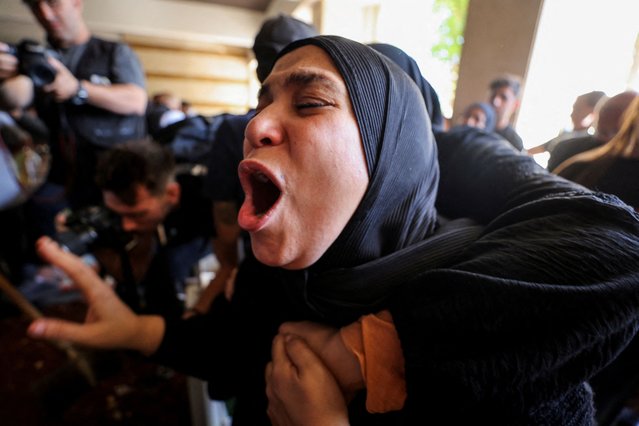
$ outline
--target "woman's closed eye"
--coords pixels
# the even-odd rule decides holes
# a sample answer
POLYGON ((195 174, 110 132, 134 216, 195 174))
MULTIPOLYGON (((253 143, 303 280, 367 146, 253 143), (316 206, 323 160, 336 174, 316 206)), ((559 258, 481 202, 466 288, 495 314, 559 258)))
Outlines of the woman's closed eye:
POLYGON ((322 100, 318 100, 315 99, 311 100, 302 100, 295 103, 295 107, 300 110, 318 108, 330 106, 333 106, 334 104, 330 102, 322 100))

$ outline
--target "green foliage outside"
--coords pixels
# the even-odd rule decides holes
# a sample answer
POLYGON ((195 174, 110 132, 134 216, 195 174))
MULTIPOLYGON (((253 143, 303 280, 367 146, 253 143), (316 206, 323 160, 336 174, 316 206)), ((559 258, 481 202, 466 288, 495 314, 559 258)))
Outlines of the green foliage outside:
POLYGON ((439 29, 440 39, 431 49, 433 56, 444 62, 449 63, 452 68, 456 73, 460 59, 462 47, 464 41, 463 37, 469 0, 434 0, 434 12, 441 13, 446 17, 443 21, 439 29))

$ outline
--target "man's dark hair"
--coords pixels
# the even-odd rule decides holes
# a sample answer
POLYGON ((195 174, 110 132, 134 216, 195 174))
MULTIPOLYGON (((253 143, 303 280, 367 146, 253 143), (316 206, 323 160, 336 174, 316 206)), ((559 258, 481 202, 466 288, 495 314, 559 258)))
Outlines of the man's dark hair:
POLYGON ((503 75, 491 81, 490 86, 490 90, 494 92, 496 90, 503 87, 510 87, 515 95, 515 96, 519 96, 519 93, 521 85, 521 79, 514 75, 503 75))
POLYGON ((253 51, 257 61, 257 76, 260 82, 263 82, 269 74, 280 51, 289 44, 294 41, 318 35, 317 29, 313 26, 290 16, 282 14, 280 14, 275 17, 265 20, 254 40, 253 51))
POLYGON ((586 93, 579 96, 579 98, 583 98, 587 105, 593 108, 595 107, 600 100, 601 99, 605 96, 606 96, 604 92, 602 91, 593 91, 586 93))
POLYGON ((165 190, 166 186, 175 177, 175 160, 170 150, 166 147, 150 140, 134 141, 119 145, 103 153, 99 159, 96 170, 96 183, 101 190, 113 192, 124 204, 133 205, 136 201, 136 188, 137 184, 145 186, 151 195, 159 195, 165 190))

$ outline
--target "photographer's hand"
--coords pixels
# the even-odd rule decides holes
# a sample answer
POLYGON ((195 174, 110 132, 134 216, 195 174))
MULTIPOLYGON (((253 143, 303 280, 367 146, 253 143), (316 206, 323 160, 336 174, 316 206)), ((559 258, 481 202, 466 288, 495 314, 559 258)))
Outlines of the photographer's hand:
POLYGON ((1 41, 0 44, 0 81, 17 75, 18 61, 15 55, 9 53, 9 46, 1 41))
POLYGON ((67 67, 54 57, 49 57, 48 60, 49 64, 56 70, 56 76, 53 82, 43 87, 44 92, 51 94, 56 102, 64 102, 72 98, 77 93, 79 86, 79 81, 71 72, 67 67))
POLYGON ((74 282, 84 295, 89 307, 85 324, 80 324, 54 319, 38 319, 31 324, 28 330, 29 335, 33 337, 68 341, 97 348, 122 349, 133 349, 149 355, 157 350, 164 334, 164 321, 162 317, 137 315, 122 302, 107 284, 103 282, 97 274, 78 257, 61 249, 59 245, 48 237, 42 237, 37 242, 37 251, 43 259, 62 269, 74 282))

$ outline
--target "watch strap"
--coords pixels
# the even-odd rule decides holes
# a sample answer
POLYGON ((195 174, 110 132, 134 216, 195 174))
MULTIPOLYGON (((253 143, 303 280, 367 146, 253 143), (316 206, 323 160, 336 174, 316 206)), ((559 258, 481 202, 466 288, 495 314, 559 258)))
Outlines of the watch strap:
POLYGON ((84 84, 82 81, 78 81, 78 89, 75 95, 71 98, 71 102, 75 105, 83 105, 87 103, 88 101, 88 93, 84 84))

